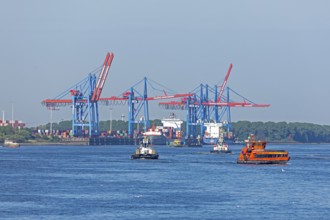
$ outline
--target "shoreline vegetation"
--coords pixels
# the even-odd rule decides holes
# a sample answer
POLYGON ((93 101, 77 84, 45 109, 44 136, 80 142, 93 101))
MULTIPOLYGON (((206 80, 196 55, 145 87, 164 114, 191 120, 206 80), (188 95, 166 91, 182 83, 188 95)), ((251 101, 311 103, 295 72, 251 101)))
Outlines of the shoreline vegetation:
MULTIPOLYGON (((89 145, 88 141, 69 141, 65 142, 24 142, 19 144, 22 146, 26 146, 30 147, 39 146, 73 146, 82 147, 89 146, 89 145)), ((281 145, 326 145, 330 143, 309 143, 291 142, 268 142, 268 144, 281 145)), ((246 143, 241 143, 239 144, 234 144, 237 146, 243 145, 246 143)), ((211 145, 203 145, 206 146, 213 146, 211 145)), ((0 144, 0 146, 3 146, 3 144, 0 144)), ((108 145, 111 146, 113 145, 108 145)))
MULTIPOLYGON (((325 144, 330 143, 330 125, 320 125, 309 123, 289 122, 259 122, 239 121, 232 123, 229 129, 234 138, 240 141, 244 141, 250 134, 255 134, 256 140, 264 140, 271 144, 325 144)), ((6 139, 12 140, 25 146, 42 145, 88 145, 88 139, 80 138, 70 138, 69 134, 71 127, 71 121, 62 121, 58 123, 53 123, 53 135, 49 135, 49 131, 50 123, 32 128, 28 128, 16 129, 10 126, 0 127, 0 145, 2 145, 6 139), (67 136, 62 136, 64 132, 67 136)), ((120 134, 127 134, 127 121, 113 120, 112 123, 113 132, 120 132, 120 134)), ((100 121, 100 129, 103 134, 107 135, 110 121, 100 121)), ((152 125, 158 126, 162 125, 161 120, 157 119, 150 121, 152 125)), ((182 126, 183 133, 185 132, 186 124, 185 121, 182 126)), ((200 132, 197 127, 197 132, 200 133, 200 132)))

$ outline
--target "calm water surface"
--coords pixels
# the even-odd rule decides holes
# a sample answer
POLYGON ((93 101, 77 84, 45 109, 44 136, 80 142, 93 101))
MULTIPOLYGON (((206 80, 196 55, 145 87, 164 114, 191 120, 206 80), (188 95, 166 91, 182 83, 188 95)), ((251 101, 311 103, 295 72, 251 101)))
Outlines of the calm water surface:
POLYGON ((159 160, 131 160, 130 155, 136 148, 131 146, 80 147, 74 146, 28 146, 17 149, 0 148, 0 219, 328 219, 330 212, 330 145, 269 145, 267 149, 285 149, 289 151, 291 159, 287 165, 239 165, 235 163, 241 146, 232 146, 233 154, 217 155, 209 154, 210 146, 199 148, 171 148, 164 146, 155 146, 160 156, 159 160))

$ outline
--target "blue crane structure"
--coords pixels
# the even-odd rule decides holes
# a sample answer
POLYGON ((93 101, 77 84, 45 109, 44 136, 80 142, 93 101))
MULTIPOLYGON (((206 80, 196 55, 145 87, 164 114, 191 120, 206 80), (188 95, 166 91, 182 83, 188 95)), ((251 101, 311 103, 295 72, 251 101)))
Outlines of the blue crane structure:
POLYGON ((84 79, 60 94, 53 99, 47 99, 42 101, 42 105, 46 106, 49 110, 56 107, 69 106, 73 107, 72 108, 72 135, 76 137, 94 136, 98 136, 100 132, 99 127, 99 113, 98 104, 109 70, 115 54, 108 52, 102 67, 96 70, 91 73, 84 79), (67 95, 71 95, 71 99, 65 99, 67 95), (96 76, 96 72, 100 70, 98 78, 96 76))
POLYGON ((104 105, 128 104, 128 135, 133 138, 134 134, 134 125, 142 123, 145 132, 150 127, 149 108, 149 101, 158 101, 164 99, 172 99, 192 96, 194 94, 188 93, 184 94, 180 94, 176 93, 172 90, 146 77, 143 78, 143 79, 136 83, 128 89, 123 92, 121 96, 114 96, 107 98, 103 98, 99 101, 104 105), (148 95, 148 85, 158 94, 153 94, 152 96, 148 95))
POLYGON ((257 104, 246 98, 242 96, 233 90, 226 86, 230 74, 233 66, 234 65, 230 64, 228 71, 223 82, 221 86, 215 85, 214 87, 210 87, 207 83, 206 85, 202 84, 190 92, 194 95, 184 98, 180 101, 162 102, 159 103, 159 106, 166 109, 175 110, 186 110, 186 138, 194 138, 198 135, 203 138, 205 129, 204 123, 212 121, 215 123, 226 122, 224 123, 229 131, 231 124, 231 113, 230 111, 231 107, 269 107, 269 104, 257 104), (229 97, 233 94, 242 99, 242 101, 238 102, 234 101, 229 97), (199 132, 201 133, 197 134, 197 127, 200 127, 199 132))

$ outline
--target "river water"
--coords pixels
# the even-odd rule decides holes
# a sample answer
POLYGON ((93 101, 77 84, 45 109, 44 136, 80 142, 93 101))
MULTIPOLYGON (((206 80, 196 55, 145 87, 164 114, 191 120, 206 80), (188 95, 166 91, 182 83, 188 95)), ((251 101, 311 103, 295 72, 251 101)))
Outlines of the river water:
POLYGON ((198 148, 172 148, 165 146, 154 146, 160 156, 158 160, 131 160, 130 155, 136 150, 133 146, 23 146, 18 149, 0 148, 0 219, 130 219, 327 219, 330 213, 330 145, 268 145, 266 149, 284 149, 289 151, 291 159, 287 165, 240 165, 235 162, 242 146, 231 146, 233 154, 208 154, 212 146, 205 146, 198 148))

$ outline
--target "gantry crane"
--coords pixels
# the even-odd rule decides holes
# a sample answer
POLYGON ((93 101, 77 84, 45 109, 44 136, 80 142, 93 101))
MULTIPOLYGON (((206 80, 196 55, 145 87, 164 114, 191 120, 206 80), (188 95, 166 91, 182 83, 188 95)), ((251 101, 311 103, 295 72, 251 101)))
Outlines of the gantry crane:
POLYGON ((43 105, 49 108, 52 108, 66 106, 72 106, 72 135, 77 137, 88 136, 90 137, 99 135, 99 117, 98 102, 100 98, 110 67, 114 57, 113 53, 108 52, 96 82, 96 73, 91 73, 84 79, 72 87, 62 93, 53 99, 47 99, 42 101, 43 105), (71 99, 64 99, 67 95, 71 95, 71 99))
POLYGON ((148 101, 157 101, 165 99, 173 99, 185 97, 189 97, 193 95, 192 93, 179 94, 172 91, 166 91, 165 88, 156 82, 145 77, 129 89, 123 92, 121 96, 114 96, 107 98, 101 98, 100 100, 101 104, 108 105, 124 104, 128 104, 128 136, 133 137, 134 128, 134 124, 140 123, 144 123, 144 131, 150 128, 149 111, 149 106, 148 101), (161 91, 161 94, 150 96, 148 94, 148 84, 155 90, 161 91), (161 88, 156 89, 154 85, 150 83, 150 81, 157 85, 161 87, 161 88), (139 120, 138 117, 142 110, 144 112, 139 120), (142 84, 142 91, 137 88, 142 84))
POLYGON ((224 80, 221 86, 215 85, 213 89, 207 85, 202 84, 191 92, 195 95, 184 98, 180 101, 162 102, 159 103, 159 106, 166 109, 175 110, 173 109, 182 110, 186 110, 186 137, 188 138, 192 136, 195 137, 196 135, 196 126, 200 126, 200 136, 203 137, 205 129, 204 124, 206 122, 214 121, 216 123, 220 123, 223 118, 225 113, 227 113, 227 125, 229 129, 231 121, 230 107, 269 107, 269 104, 257 104, 242 96, 228 87, 226 87, 233 65, 231 63, 224 80), (230 99, 230 93, 233 93, 239 97, 244 100, 240 102, 236 102, 230 99), (215 94, 213 98, 208 97, 211 93, 215 94), (227 88, 227 94, 224 96, 224 92, 227 88), (220 89, 218 93, 218 88, 220 89), (221 111, 219 114, 219 109, 221 111))

